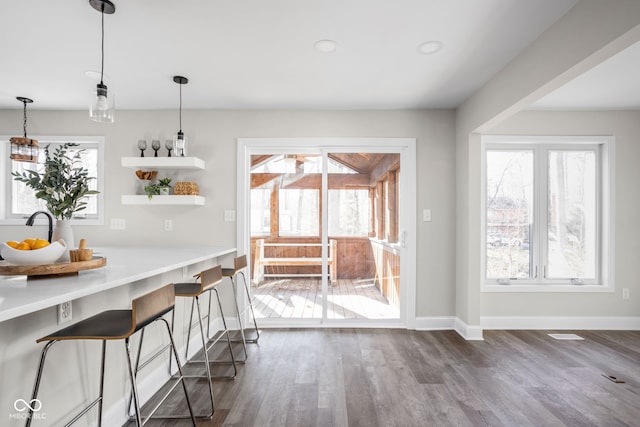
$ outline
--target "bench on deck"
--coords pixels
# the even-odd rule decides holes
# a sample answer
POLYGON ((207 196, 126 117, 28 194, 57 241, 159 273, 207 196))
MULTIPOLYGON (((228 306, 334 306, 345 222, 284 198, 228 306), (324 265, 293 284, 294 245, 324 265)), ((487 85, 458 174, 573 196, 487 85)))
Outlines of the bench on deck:
MULTIPOLYGON (((322 266, 322 257, 265 257, 264 252, 266 247, 321 247, 322 243, 265 243, 263 238, 256 240, 254 270, 253 279, 256 284, 259 283, 267 277, 321 277, 323 274, 303 273, 273 274, 269 273, 265 273, 265 266, 322 266)), ((337 240, 330 238, 329 245, 328 264, 331 283, 335 285, 337 278, 337 240)))

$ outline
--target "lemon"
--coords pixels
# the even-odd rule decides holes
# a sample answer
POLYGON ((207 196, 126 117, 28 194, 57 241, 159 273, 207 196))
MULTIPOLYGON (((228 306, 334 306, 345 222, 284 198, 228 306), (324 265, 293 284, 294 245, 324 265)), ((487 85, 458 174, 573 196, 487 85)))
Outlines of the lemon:
POLYGON ((15 241, 7 241, 6 244, 12 248, 14 248, 15 249, 18 245, 19 243, 15 241))
POLYGON ((18 243, 15 248, 15 249, 20 250, 31 250, 31 246, 27 243, 23 241, 23 242, 18 243))
POLYGON ((43 248, 49 245, 50 244, 47 240, 41 239, 35 239, 35 242, 30 244, 31 249, 34 250, 43 248))
POLYGON ((21 243, 25 243, 25 244, 29 245, 29 249, 33 249, 33 247, 35 244, 37 239, 33 238, 26 238, 28 239, 24 239, 21 243))

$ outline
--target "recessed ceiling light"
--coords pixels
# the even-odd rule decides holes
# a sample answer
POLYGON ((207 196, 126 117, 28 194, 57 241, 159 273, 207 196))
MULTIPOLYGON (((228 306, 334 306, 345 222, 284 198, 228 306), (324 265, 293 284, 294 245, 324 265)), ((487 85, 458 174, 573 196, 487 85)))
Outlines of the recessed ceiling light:
POLYGON ((331 40, 318 40, 314 45, 315 50, 319 52, 326 53, 333 52, 336 48, 337 44, 335 41, 331 40))
POLYGON ((435 41, 428 41, 423 43, 418 46, 418 52, 425 55, 432 54, 436 53, 442 49, 443 45, 442 41, 437 41, 433 40, 435 41))

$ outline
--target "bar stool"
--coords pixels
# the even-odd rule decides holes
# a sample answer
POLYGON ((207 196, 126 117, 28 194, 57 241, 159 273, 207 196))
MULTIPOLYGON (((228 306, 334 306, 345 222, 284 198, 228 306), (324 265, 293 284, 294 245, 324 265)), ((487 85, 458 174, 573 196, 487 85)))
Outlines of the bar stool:
MULTIPOLYGON (((163 315, 174 309, 175 301, 174 285, 167 285, 161 288, 133 300, 131 310, 111 310, 103 312, 39 339, 35 342, 47 342, 42 352, 33 390, 32 401, 37 398, 47 352, 57 341, 72 340, 102 340, 102 355, 100 375, 100 395, 92 402, 77 414, 67 425, 73 424, 97 404, 99 409, 98 427, 102 422, 103 395, 104 381, 106 344, 107 340, 124 340, 135 411, 135 416, 138 426, 144 425, 160 405, 159 403, 144 420, 141 414, 135 375, 133 370, 129 339, 136 332, 144 328, 153 322, 159 320, 165 324, 173 353, 178 363, 179 376, 162 399, 161 403, 166 399, 179 383, 182 383, 193 426, 196 422, 187 390, 186 384, 179 361, 179 357, 170 327, 163 315)), ((30 426, 33 411, 30 407, 26 427, 30 426)))
POLYGON ((248 286, 245 274, 243 270, 247 267, 247 259, 246 254, 238 257, 234 258, 234 268, 222 268, 222 276, 230 278, 233 287, 235 304, 240 330, 241 340, 236 339, 231 342, 242 342, 246 356, 246 343, 258 343, 260 335, 256 320, 250 292, 248 286), (238 274, 242 275, 246 298, 247 296, 248 306, 241 312, 239 311, 238 302, 237 276, 238 274), (255 337, 248 339, 246 338, 242 320, 246 313, 247 309, 249 309, 252 317, 254 330, 255 330, 255 337))
POLYGON ((206 376, 198 375, 186 375, 185 378, 204 378, 208 380, 209 394, 211 405, 211 413, 207 415, 197 417, 211 418, 215 410, 212 383, 214 379, 234 379, 237 374, 236 360, 232 348, 229 332, 223 310, 217 286, 222 282, 222 267, 219 265, 203 271, 196 276, 196 282, 178 283, 174 284, 176 297, 191 297, 192 301, 186 345, 185 357, 188 363, 203 363, 205 367, 206 376), (205 335, 200 306, 200 296, 205 293, 209 293, 209 312, 205 317, 209 323, 212 293, 215 293, 216 298, 223 326, 223 331, 213 340, 209 339, 209 334, 205 335), (202 343, 202 347, 204 356, 204 360, 188 360, 188 351, 191 331, 195 326, 199 326, 202 343), (208 352, 225 336, 231 360, 227 361, 213 361, 209 360, 208 352), (231 364, 233 367, 233 375, 212 377, 210 364, 231 364), (196 306, 198 321, 193 323, 194 305, 196 306))

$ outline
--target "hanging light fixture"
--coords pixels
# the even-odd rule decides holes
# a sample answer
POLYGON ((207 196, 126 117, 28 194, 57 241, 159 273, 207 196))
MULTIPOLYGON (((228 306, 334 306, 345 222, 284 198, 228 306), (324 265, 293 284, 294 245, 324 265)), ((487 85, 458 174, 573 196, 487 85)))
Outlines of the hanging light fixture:
POLYGON ((173 79, 174 82, 180 85, 179 123, 179 130, 177 134, 174 138, 174 147, 176 156, 186 156, 186 139, 182 130, 181 122, 182 104, 182 85, 187 84, 189 80, 185 77, 181 76, 174 76, 173 79))
POLYGON ((14 137, 10 138, 11 151, 10 158, 15 161, 35 163, 38 159, 39 153, 39 145, 38 141, 27 137, 27 115, 26 108, 28 103, 32 103, 34 100, 24 97, 16 97, 17 100, 23 103, 23 125, 24 137, 14 137))
POLYGON ((90 5, 95 9, 101 13, 102 21, 101 44, 101 63, 100 82, 97 86, 96 95, 90 106, 89 116, 91 120, 98 122, 109 123, 113 123, 115 117, 114 104, 114 94, 112 93, 108 97, 107 86, 103 83, 104 67, 104 13, 111 14, 115 13, 115 6, 110 0, 89 0, 90 5))

